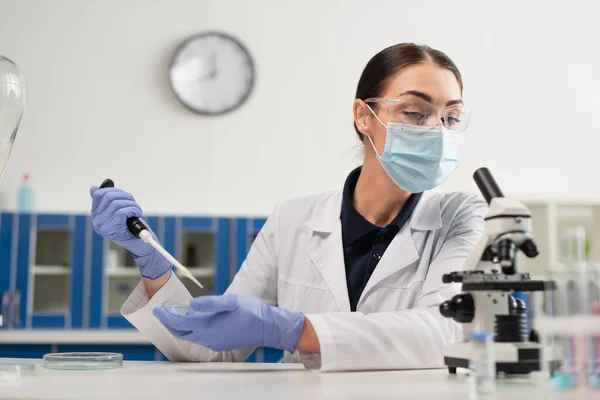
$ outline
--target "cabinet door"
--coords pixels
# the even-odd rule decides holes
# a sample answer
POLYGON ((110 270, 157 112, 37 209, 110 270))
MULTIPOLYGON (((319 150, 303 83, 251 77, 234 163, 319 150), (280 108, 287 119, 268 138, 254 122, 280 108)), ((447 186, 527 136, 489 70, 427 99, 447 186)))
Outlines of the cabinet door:
POLYGON ((36 359, 40 359, 46 354, 54 352, 52 344, 0 344, 0 358, 19 358, 36 359))
MULTIPOLYGON (((91 267, 90 277, 89 324, 89 328, 134 328, 121 314, 120 308, 140 281, 141 277, 132 255, 126 250, 103 238, 93 231, 90 220, 89 227, 91 237, 90 262, 91 267)), ((164 241, 164 219, 154 216, 144 217, 149 226, 155 233, 160 241, 164 241)))
POLYGON ((2 315, 3 322, 0 325, 0 329, 4 329, 12 327, 12 301, 16 283, 16 259, 11 256, 16 253, 16 240, 13 227, 14 215, 10 213, 2 213, 0 216, 0 315, 2 315))
POLYGON ((191 281, 182 276, 176 271, 183 283, 194 297, 203 295, 220 294, 224 293, 230 282, 229 259, 230 221, 226 218, 204 217, 167 217, 165 223, 165 248, 172 254, 203 284, 204 288, 199 288, 191 281))
POLYGON ((86 216, 44 214, 16 214, 18 243, 17 250, 17 282, 14 300, 19 313, 13 325, 18 328, 80 328, 82 315, 85 238, 86 216))

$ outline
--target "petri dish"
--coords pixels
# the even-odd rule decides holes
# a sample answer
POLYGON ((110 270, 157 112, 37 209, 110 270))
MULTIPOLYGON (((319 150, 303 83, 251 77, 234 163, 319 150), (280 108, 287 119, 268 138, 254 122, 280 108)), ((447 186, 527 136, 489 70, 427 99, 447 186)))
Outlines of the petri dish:
POLYGON ((119 353, 93 352, 72 352, 70 353, 53 353, 44 355, 43 360, 44 367, 48 369, 63 370, 99 370, 120 368, 123 364, 123 355, 119 353))
POLYGON ((162 307, 173 313, 180 315, 185 315, 189 312, 190 308, 190 303, 191 302, 187 301, 185 302, 178 303, 172 304, 164 303, 163 302, 162 307))
POLYGON ((35 364, 31 363, 26 363, 7 361, 0 361, 0 375, 3 371, 6 373, 10 373, 11 370, 18 370, 20 375, 33 375, 35 372, 35 364))
POLYGON ((0 365, 0 382, 20 379, 21 375, 21 370, 19 366, 17 365, 11 364, 7 364, 5 365, 0 365))

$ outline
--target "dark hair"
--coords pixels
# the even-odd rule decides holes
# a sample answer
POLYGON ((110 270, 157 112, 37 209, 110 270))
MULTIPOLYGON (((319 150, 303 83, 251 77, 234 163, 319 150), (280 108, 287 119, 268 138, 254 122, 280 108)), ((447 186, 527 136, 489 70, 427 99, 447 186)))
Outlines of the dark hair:
MULTIPOLYGON (((363 71, 358 84, 355 98, 363 100, 374 97, 379 97, 387 84, 389 79, 402 69, 414 65, 429 62, 433 63, 452 72, 456 78, 462 91, 463 87, 461 74, 452 60, 444 53, 425 45, 419 45, 411 43, 402 43, 387 48, 381 51, 370 60, 363 71)), ((364 136, 358 129, 355 122, 354 125, 355 130, 360 140, 364 141, 364 136)))

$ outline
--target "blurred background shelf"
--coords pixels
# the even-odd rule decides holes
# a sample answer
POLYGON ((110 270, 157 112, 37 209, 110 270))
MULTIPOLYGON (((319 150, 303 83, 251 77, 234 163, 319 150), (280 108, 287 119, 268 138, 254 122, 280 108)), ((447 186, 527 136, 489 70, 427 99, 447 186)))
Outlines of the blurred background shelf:
POLYGON ((45 265, 36 265, 33 269, 34 275, 61 276, 70 274, 70 266, 63 266, 57 265, 53 266, 45 265))
MULTIPOLYGON (((187 267, 194 277, 201 278, 210 278, 214 277, 215 273, 215 270, 213 266, 197 266, 195 267, 187 267)), ((177 275, 180 277, 182 276, 180 272, 176 271, 177 275)))
POLYGON ((141 278, 141 276, 138 268, 129 266, 112 266, 106 268, 105 271, 106 275, 112 277, 134 277, 141 278))
POLYGON ((586 251, 585 258, 589 260, 600 260, 600 203, 556 202, 552 201, 544 202, 524 202, 532 212, 533 231, 540 253, 536 258, 529 259, 519 252, 518 261, 523 271, 538 277, 542 276, 551 268, 556 267, 559 263, 564 262, 568 251, 565 247, 564 238, 566 233, 574 228, 581 228, 585 231, 586 251))
MULTIPOLYGON (((116 351, 124 353, 131 360, 145 360, 164 359, 155 347, 148 343, 135 344, 128 340, 128 333, 137 333, 121 313, 121 307, 140 281, 140 273, 130 252, 104 239, 94 232, 89 215, 71 214, 22 214, 5 212, 0 214, 0 298, 8 298, 8 313, 3 316, 3 324, 0 328, 0 342, 6 333, 18 338, 24 332, 23 341, 0 344, 0 357, 39 357, 54 350, 73 351, 116 351), (107 339, 95 332, 113 332, 110 345, 103 342, 107 339), (78 331, 86 338, 83 343, 75 340, 78 331), (119 335, 124 338, 119 344, 119 335), (56 334, 48 335, 49 330, 56 334)), ((243 261, 254 239, 266 220, 265 218, 250 218, 175 216, 149 216, 144 217, 166 250, 185 264, 205 288, 201 289, 188 279, 181 277, 182 282, 193 297, 224 293, 243 261)), ((270 349, 258 349, 249 361, 279 360, 281 352, 270 349)))

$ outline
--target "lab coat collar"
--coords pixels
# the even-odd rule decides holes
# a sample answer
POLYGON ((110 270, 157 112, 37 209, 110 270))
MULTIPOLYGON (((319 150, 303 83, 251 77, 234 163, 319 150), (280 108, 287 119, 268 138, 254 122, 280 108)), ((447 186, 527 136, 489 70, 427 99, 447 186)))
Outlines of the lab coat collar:
MULTIPOLYGON (((316 232, 327 233, 333 232, 336 227, 340 222, 340 218, 342 203, 342 191, 332 192, 321 207, 315 210, 311 218, 306 221, 305 226, 316 232)), ((439 229, 442 225, 441 211, 439 201, 431 200, 432 194, 428 192, 424 192, 407 224, 413 230, 421 230, 425 231, 439 229)))
POLYGON ((334 192, 331 192, 319 209, 314 209, 310 218, 305 222, 305 226, 316 232, 325 233, 331 233, 340 222, 340 218, 342 201, 342 191, 338 191, 334 192))
POLYGON ((351 311, 345 273, 340 214, 341 210, 342 196, 341 192, 332 192, 321 206, 314 210, 312 217, 308 219, 305 225, 313 231, 309 253, 311 261, 319 271, 329 288, 335 300, 339 311, 346 312, 351 311))
POLYGON ((438 229, 442 227, 442 214, 439 201, 433 197, 430 192, 424 192, 419 201, 408 224, 411 229, 425 231, 438 229))
MULTIPOLYGON (((304 224, 313 231, 313 235, 309 252, 309 257, 327 283, 341 312, 351 312, 345 270, 340 216, 342 201, 342 192, 333 192, 304 224)), ((432 230, 440 228, 442 224, 439 201, 431 200, 427 193, 424 193, 416 207, 410 220, 393 239, 363 291, 359 305, 371 289, 378 283, 390 275, 402 269, 416 261, 419 256, 412 235, 414 230, 432 230)))
POLYGON ((366 285, 362 293, 358 303, 358 310, 360 311, 363 303, 371 291, 377 284, 393 274, 407 267, 417 261, 420 256, 417 248, 421 246, 416 244, 415 231, 426 231, 438 229, 442 226, 441 211, 440 204, 437 198, 433 198, 427 193, 423 193, 415 209, 411 220, 399 231, 385 251, 379 263, 373 272, 366 285))

